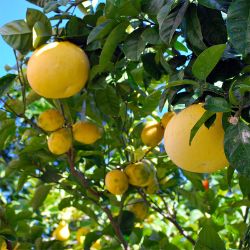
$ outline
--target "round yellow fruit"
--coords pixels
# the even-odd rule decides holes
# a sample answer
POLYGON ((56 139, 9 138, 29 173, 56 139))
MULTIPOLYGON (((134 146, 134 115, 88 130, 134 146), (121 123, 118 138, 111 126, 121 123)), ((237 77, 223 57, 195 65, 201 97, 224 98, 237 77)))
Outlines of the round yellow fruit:
POLYGON ((161 123, 164 128, 166 128, 167 125, 171 119, 175 114, 174 112, 167 112, 165 113, 164 113, 163 117, 161 119, 161 123))
POLYGON ((64 118, 63 116, 58 110, 54 109, 50 109, 41 113, 38 118, 38 126, 44 130, 47 131, 54 131, 62 127, 64 123, 64 118))
POLYGON ((137 200, 132 200, 128 206, 127 207, 128 210, 134 213, 136 219, 141 221, 145 219, 146 218, 148 214, 148 210, 149 210, 147 205, 144 201, 140 199, 135 199, 137 200))
POLYGON ((121 171, 116 169, 117 170, 113 170, 107 173, 105 177, 105 185, 107 190, 111 193, 115 195, 121 195, 127 191, 128 187, 128 179, 125 173, 121 171))
POLYGON ((83 244, 86 233, 87 235, 90 231, 90 228, 86 227, 82 227, 78 229, 76 233, 76 237, 77 241, 79 244, 83 244))
POLYGON ((86 54, 81 48, 70 42, 54 42, 42 46, 36 50, 28 61, 27 70, 27 75, 28 81, 32 89, 40 95, 47 98, 66 98, 72 96, 80 91, 85 85, 87 81, 89 73, 89 62, 86 54))
POLYGON ((65 241, 69 239, 70 235, 70 233, 68 225, 65 221, 61 221, 58 226, 53 232, 52 236, 57 240, 61 241, 65 241))
POLYGON ((51 152, 58 155, 66 153, 70 148, 72 144, 72 140, 70 131, 69 130, 65 128, 62 128, 58 130, 50 134, 50 135, 48 139, 48 147, 51 152))
POLYGON ((134 186, 143 187, 147 186, 151 180, 154 176, 154 174, 155 174, 152 166, 151 163, 145 160, 142 160, 142 161, 128 165, 125 169, 125 172, 128 177, 128 182, 134 186))
POLYGON ((144 144, 148 146, 153 147, 159 144, 160 142, 163 138, 164 133, 164 129, 161 124, 155 121, 152 122, 148 123, 147 123, 143 129, 141 133, 141 139, 144 144))
POLYGON ((217 113, 215 121, 209 129, 203 124, 198 131, 193 139, 191 145, 189 145, 190 132, 193 127, 200 118, 204 114, 205 110, 201 104, 194 104, 183 110, 171 119, 165 130, 164 139, 165 150, 172 161, 179 167, 191 172, 202 173, 210 173, 226 167, 228 164, 224 151, 224 131, 222 125, 222 113, 217 113))
POLYGON ((101 138, 102 134, 100 129, 94 124, 90 122, 86 121, 79 121, 73 125, 73 136, 75 140, 81 143, 86 144, 92 144, 96 142, 97 140, 101 138))

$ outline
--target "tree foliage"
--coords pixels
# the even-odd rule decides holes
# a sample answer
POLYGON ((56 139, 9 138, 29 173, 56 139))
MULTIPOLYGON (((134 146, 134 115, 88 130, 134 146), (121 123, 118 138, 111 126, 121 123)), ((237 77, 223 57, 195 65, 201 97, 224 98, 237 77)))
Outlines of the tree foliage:
POLYGON ((250 75, 249 57, 250 45, 249 0, 200 0, 196 1, 182 0, 108 0, 93 7, 90 1, 78 0, 29 0, 35 7, 27 10, 25 19, 12 21, 0 28, 0 34, 13 50, 16 58, 16 66, 6 66, 7 73, 0 78, 0 205, 0 245, 5 239, 9 249, 89 249, 99 238, 102 249, 156 249, 248 249, 250 244, 248 220, 250 189, 250 75), (160 120, 160 116, 167 111, 179 111, 185 107, 202 101, 207 112, 193 128, 190 137, 190 142, 202 124, 211 125, 214 112, 223 112, 223 124, 225 132, 224 148, 230 167, 210 175, 193 173, 181 170, 168 158, 162 144, 152 148, 144 147, 140 137, 143 125, 148 120, 160 120), (66 99, 45 99, 33 92, 28 83, 26 75, 27 62, 32 52, 40 46, 53 41, 70 41, 83 49, 89 57, 91 68, 87 87, 78 94, 66 99), (92 145, 84 145, 76 142, 69 152, 60 156, 54 155, 48 150, 47 141, 48 134, 37 126, 37 118, 40 113, 52 107, 62 112, 69 125, 85 117, 104 129, 102 138, 92 145), (108 171, 118 168, 123 169, 127 165, 142 159, 148 159, 156 168, 159 190, 154 194, 146 194, 144 189, 131 186, 123 196, 112 195, 104 187, 105 176, 108 171), (149 208, 148 218, 139 222, 128 208, 135 198, 142 199, 149 208), (51 234, 62 219, 70 224, 71 235, 69 241, 63 242, 54 239, 51 234), (76 244, 76 231, 81 227, 90 228, 82 246, 76 244), (209 189, 202 186, 203 179, 209 179, 209 189))

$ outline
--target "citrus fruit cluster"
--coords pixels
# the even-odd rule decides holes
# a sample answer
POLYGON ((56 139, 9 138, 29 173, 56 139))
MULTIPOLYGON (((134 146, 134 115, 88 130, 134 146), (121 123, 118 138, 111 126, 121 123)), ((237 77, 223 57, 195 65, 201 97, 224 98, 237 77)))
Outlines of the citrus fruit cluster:
POLYGON ((118 169, 112 170, 106 174, 105 179, 105 185, 107 190, 111 193, 115 195, 121 195, 125 193, 130 185, 137 187, 141 187, 145 189, 145 192, 150 194, 154 193, 158 191, 158 181, 156 175, 156 170, 150 162, 146 160, 142 160, 142 161, 130 164, 125 167, 124 171, 118 169))
POLYGON ((65 120, 62 114, 58 110, 54 109, 50 109, 45 111, 39 115, 37 123, 40 128, 47 132, 51 132, 48 138, 48 147, 51 152, 58 155, 65 153, 71 148, 72 144, 72 134, 75 141, 85 144, 91 144, 96 142, 101 136, 101 130, 94 124, 88 121, 79 121, 72 125, 72 129, 69 127, 63 127, 65 123, 65 120))

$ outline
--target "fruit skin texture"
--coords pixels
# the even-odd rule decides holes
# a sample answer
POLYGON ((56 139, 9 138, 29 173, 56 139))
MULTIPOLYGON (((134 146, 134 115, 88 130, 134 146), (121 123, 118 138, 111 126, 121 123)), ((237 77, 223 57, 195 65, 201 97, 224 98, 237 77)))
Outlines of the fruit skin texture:
POLYGON ((90 122, 86 121, 79 121, 73 125, 73 136, 75 140, 81 143, 86 144, 92 144, 96 142, 100 137, 101 139, 101 132, 99 128, 94 124, 90 122))
POLYGON ((145 193, 148 194, 155 194, 159 189, 159 185, 158 181, 156 177, 154 177, 145 188, 145 193))
POLYGON ((175 114, 174 112, 166 112, 161 119, 161 123, 164 128, 164 130, 171 119, 175 114))
POLYGON ((144 144, 148 146, 153 147, 158 145, 162 139, 164 134, 164 129, 161 124, 155 121, 154 121, 146 124, 141 133, 141 139, 144 144))
POLYGON ((87 235, 90 231, 90 228, 86 227, 82 227, 78 229, 76 233, 76 237, 77 241, 79 244, 83 244, 86 233, 87 235))
POLYGON ((148 207, 144 201, 140 199, 135 199, 137 200, 132 200, 128 206, 127 207, 128 210, 134 213, 136 219, 140 221, 144 220, 147 216, 148 214, 148 207))
POLYGON ((191 172, 202 173, 210 173, 226 167, 228 164, 224 151, 224 131, 222 125, 222 113, 217 113, 216 120, 208 130, 203 123, 193 139, 191 145, 189 145, 190 131, 203 114, 205 111, 201 104, 194 104, 183 110, 171 119, 165 130, 164 141, 165 150, 172 161, 179 167, 191 172))
POLYGON ((61 221, 58 226, 53 232, 52 236, 57 240, 61 241, 65 241, 70 237, 70 233, 69 228, 67 223, 63 221, 61 221))
POLYGON ((127 191, 128 187, 128 179, 125 173, 121 171, 116 169, 117 170, 113 170, 107 173, 105 177, 105 185, 107 190, 111 193, 115 195, 121 195, 127 191))
POLYGON ((67 152, 70 148, 72 144, 72 140, 70 131, 69 130, 65 128, 62 128, 58 130, 50 134, 50 135, 48 139, 48 147, 50 151, 54 154, 59 155, 67 152))
POLYGON ((48 132, 54 131, 62 127, 64 123, 64 118, 60 112, 58 110, 54 109, 50 109, 41 113, 38 118, 38 122, 37 122, 39 127, 46 131, 50 131, 48 132))
POLYGON ((128 177, 128 182, 134 186, 143 187, 147 186, 154 177, 155 173, 153 168, 150 162, 146 161, 147 160, 142 160, 142 161, 128 165, 125 169, 125 172, 128 177))
POLYGON ((41 46, 36 50, 28 61, 27 70, 27 75, 28 81, 32 89, 40 95, 47 98, 66 98, 72 96, 80 91, 85 85, 87 81, 89 73, 89 62, 87 56, 83 50, 72 43, 68 42, 55 42, 41 46))

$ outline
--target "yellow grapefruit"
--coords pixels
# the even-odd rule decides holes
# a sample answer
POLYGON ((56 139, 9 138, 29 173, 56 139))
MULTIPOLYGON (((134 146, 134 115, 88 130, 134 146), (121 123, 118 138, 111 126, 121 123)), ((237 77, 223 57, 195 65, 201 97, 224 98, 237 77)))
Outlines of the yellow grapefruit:
POLYGON ((108 191, 111 193, 115 195, 121 195, 127 191, 128 187, 128 179, 125 173, 121 171, 116 169, 117 170, 113 170, 107 173, 105 177, 105 185, 108 191))
POLYGON ((87 121, 79 121, 73 125, 73 136, 75 140, 81 143, 86 144, 92 144, 98 140, 100 137, 101 139, 101 130, 94 124, 87 121))
POLYGON ((128 177, 128 179, 129 183, 135 186, 142 187, 143 187, 147 186, 154 177, 155 173, 154 169, 150 162, 145 160, 143 160, 141 161, 136 163, 130 164, 125 168, 125 172, 128 177))
POLYGON ((224 149, 224 131, 222 125, 222 113, 217 113, 215 121, 209 129, 203 124, 194 137, 191 145, 189 145, 190 131, 203 114, 205 110, 201 104, 194 104, 183 110, 172 118, 165 129, 164 140, 165 150, 172 161, 179 167, 191 172, 204 173, 210 173, 228 166, 228 162, 225 156, 224 149))
POLYGON ((58 110, 54 109, 50 109, 41 113, 38 118, 38 126, 42 128, 43 130, 48 131, 54 131, 62 127, 64 123, 64 118, 63 116, 58 110))
POLYGON ((27 70, 27 78, 32 89, 40 95, 47 98, 66 98, 72 96, 81 90, 85 85, 87 81, 89 73, 89 62, 85 53, 82 49, 70 42, 55 42, 41 46, 36 50, 28 61, 27 70))
POLYGON ((62 128, 58 130, 50 134, 50 135, 48 139, 48 147, 51 152, 58 155, 66 153, 70 148, 72 144, 72 140, 70 131, 69 130, 65 128, 62 128))
POLYGON ((144 144, 148 146, 153 147, 159 144, 163 137, 164 133, 164 129, 161 124, 155 121, 154 121, 146 124, 141 133, 141 139, 144 144))

